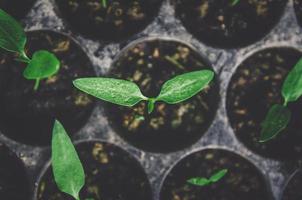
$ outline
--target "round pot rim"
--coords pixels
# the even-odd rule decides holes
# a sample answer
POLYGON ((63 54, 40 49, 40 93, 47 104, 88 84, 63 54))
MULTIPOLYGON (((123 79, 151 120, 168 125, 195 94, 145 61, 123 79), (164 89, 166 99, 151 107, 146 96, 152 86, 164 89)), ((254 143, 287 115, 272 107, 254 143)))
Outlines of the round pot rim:
POLYGON ((159 190, 157 196, 159 200, 163 200, 161 198, 162 190, 164 183, 168 176, 175 167, 184 159, 196 153, 205 151, 210 150, 226 151, 227 152, 235 155, 246 161, 252 166, 254 167, 261 177, 263 182, 265 183, 267 194, 270 199, 274 198, 273 197, 273 194, 271 189, 269 179, 251 159, 242 155, 238 153, 237 153, 235 149, 230 149, 230 148, 226 146, 213 145, 209 145, 207 146, 203 146, 201 147, 181 155, 181 156, 176 159, 174 163, 170 166, 168 170, 166 170, 160 182, 159 186, 159 190))

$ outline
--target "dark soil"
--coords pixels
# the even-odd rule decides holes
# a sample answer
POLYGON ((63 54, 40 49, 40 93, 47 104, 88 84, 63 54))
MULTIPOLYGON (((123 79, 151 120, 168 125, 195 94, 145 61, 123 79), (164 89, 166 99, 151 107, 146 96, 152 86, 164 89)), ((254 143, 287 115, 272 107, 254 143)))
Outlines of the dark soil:
MULTIPOLYGON (((84 165, 84 170, 86 174, 86 183, 80 194, 81 199, 92 198, 95 200, 152 200, 152 192, 146 175, 137 161, 127 153, 119 148, 113 145, 96 142, 92 142, 88 143, 81 143, 77 148, 81 160, 84 165)), ((72 198, 60 192, 55 185, 52 170, 48 169, 47 173, 42 178, 38 187, 37 200, 73 200, 72 198)))
POLYGON ((26 172, 23 164, 7 147, 0 143, 0 164, 1 162, 0 169, 0 199, 3 200, 29 200, 30 196, 29 189, 29 184, 26 176, 26 172))
MULTIPOLYGON (((107 103, 105 105, 110 123, 122 137, 135 146, 149 151, 158 152, 166 152, 178 150, 191 145, 199 139, 206 131, 210 125, 216 112, 217 105, 219 100, 218 97, 219 90, 217 81, 213 81, 211 86, 192 98, 182 103, 170 105, 160 102, 156 103, 155 109, 152 114, 147 114, 147 110, 145 102, 140 103, 132 108, 123 107, 107 103)), ((121 54, 113 64, 109 76, 129 80, 134 82, 139 85, 144 95, 151 97, 156 97, 159 93, 163 83, 175 76, 190 71, 205 69, 211 69, 210 65, 197 53, 188 46, 178 42, 161 40, 152 40, 139 43, 131 46, 121 54)))
POLYGON ((0 8, 2 9, 11 15, 15 18, 19 20, 25 17, 28 13, 32 7, 36 0, 1 0, 0 3, 0 8))
POLYGON ((293 49, 282 48, 278 49, 269 49, 256 53, 244 61, 238 68, 232 79, 228 89, 227 104, 228 115, 232 126, 236 135, 248 148, 261 155, 277 159, 292 160, 302 156, 302 138, 301 129, 302 131, 301 117, 302 101, 300 100, 294 103, 290 103, 289 107, 292 112, 292 117, 290 123, 287 128, 283 131, 275 138, 265 143, 259 143, 260 133, 261 128, 260 125, 264 119, 270 107, 274 104, 282 104, 281 88, 284 80, 288 73, 301 57, 301 53, 293 49))
POLYGON ((217 47, 230 48, 243 46, 254 43, 263 37, 276 25, 283 13, 287 0, 240 0, 238 4, 232 7, 231 0, 174 0, 176 7, 176 14, 180 19, 188 30, 196 37, 206 44, 217 47))
POLYGON ((35 81, 27 80, 23 77, 22 73, 26 65, 14 60, 14 56, 10 53, 2 53, 0 59, 0 69, 4 68, 8 72, 4 76, 8 79, 6 89, 0 101, 0 106, 1 110, 0 117, 0 126, 1 130, 6 136, 23 143, 35 145, 49 145, 51 140, 51 135, 54 118, 60 119, 71 135, 78 130, 85 124, 91 113, 94 106, 94 102, 91 98, 75 89, 72 84, 72 80, 80 77, 95 76, 93 68, 87 56, 74 41, 66 36, 54 32, 46 31, 28 32, 28 43, 27 48, 29 56, 35 51, 43 49, 53 52, 61 62, 61 68, 59 73, 47 79, 42 80, 39 89, 35 92, 33 89, 35 81))
POLYGON ((147 26, 157 14, 162 1, 160 0, 133 0, 129 1, 121 0, 107 0, 107 7, 102 6, 102 0, 55 0, 61 13, 60 13, 75 30, 90 37, 103 40, 110 40, 119 41, 137 33, 147 26))
POLYGON ((263 177, 256 167, 252 164, 238 155, 232 153, 224 150, 218 150, 209 149, 194 153, 183 159, 172 169, 164 181, 160 196, 161 200, 200 200, 204 199, 209 200, 267 200, 271 199, 266 183, 263 177), (204 177, 208 178, 220 169, 228 169, 228 173, 220 180, 216 183, 203 187, 191 185, 187 183, 187 180, 194 177, 204 177))
POLYGON ((290 179, 285 188, 283 195, 282 200, 301 200, 302 198, 302 193, 301 189, 302 181, 302 172, 301 170, 296 172, 295 173, 290 179))

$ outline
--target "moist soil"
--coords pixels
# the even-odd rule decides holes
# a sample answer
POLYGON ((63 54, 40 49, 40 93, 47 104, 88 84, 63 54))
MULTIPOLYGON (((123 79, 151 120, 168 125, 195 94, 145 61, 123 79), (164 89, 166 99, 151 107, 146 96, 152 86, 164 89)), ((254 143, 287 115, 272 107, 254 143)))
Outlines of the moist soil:
POLYGON ((90 37, 102 40, 117 41, 127 38, 139 32, 147 26, 157 14, 162 1, 160 0, 133 0, 129 1, 121 0, 107 0, 107 7, 103 7, 102 0, 55 0, 61 13, 60 13, 75 30, 90 37))
POLYGON ((232 6, 232 0, 174 0, 176 8, 176 15, 183 23, 186 28, 196 37, 206 44, 217 47, 227 48, 231 48, 243 46, 256 42, 266 35, 278 22, 282 15, 287 1, 285 0, 240 0, 236 5, 232 6))
MULTIPOLYGON (((150 114, 147 113, 146 103, 142 102, 131 108, 114 105, 109 103, 105 103, 108 118, 110 123, 123 138, 135 146, 148 151, 157 152, 164 152, 175 151, 189 146, 197 141, 206 131, 210 125, 216 112, 217 105, 219 100, 218 95, 219 89, 216 79, 211 85, 197 95, 186 101, 178 104, 170 105, 160 102, 156 103, 154 111, 150 114)), ((191 48, 184 44, 175 41, 155 40, 151 40, 135 44, 126 49, 115 61, 112 66, 109 75, 110 77, 119 78, 135 82, 140 88, 145 96, 152 97, 156 97, 159 93, 163 83, 175 76, 186 72, 205 69, 211 69, 205 60, 191 48)))
POLYGON ((274 104, 283 104, 283 100, 281 94, 281 87, 288 73, 300 59, 301 53, 294 49, 282 48, 275 48, 273 49, 267 49, 256 53, 244 61, 238 68, 232 78, 228 89, 227 102, 227 108, 229 119, 236 135, 239 140, 245 144, 248 148, 261 155, 267 157, 284 160, 293 160, 297 158, 301 158, 302 152, 302 137, 301 131, 302 129, 301 118, 302 100, 293 103, 289 103, 289 107, 292 113, 290 122, 286 129, 281 132, 276 138, 264 143, 259 143, 261 127, 261 125, 270 107, 274 104))
POLYGON ((271 199, 265 180, 257 168, 251 163, 240 156, 225 150, 209 149, 191 154, 183 159, 170 171, 163 184, 160 196, 160 200, 199 200, 203 199, 212 200, 267 200, 271 199), (192 185, 186 182, 189 178, 202 177, 208 178, 218 171, 223 169, 227 169, 228 173, 221 179, 217 182, 203 187, 192 185))
POLYGON ((57 56, 61 63, 60 71, 55 75, 47 79, 41 81, 39 89, 35 92, 33 89, 35 81, 25 79, 22 74, 26 66, 24 63, 15 61, 13 54, 4 52, 0 54, 0 69, 6 72, 5 77, 6 86, 3 90, 2 96, 0 102, 1 113, 0 114, 0 126, 1 130, 6 136, 22 143, 34 145, 49 145, 51 140, 51 135, 53 123, 55 118, 61 121, 71 135, 78 130, 85 124, 89 117, 94 106, 93 99, 75 89, 72 84, 73 80, 80 77, 95 76, 93 68, 88 58, 76 43, 68 37, 51 31, 35 31, 27 33, 28 38, 27 53, 31 56, 34 51, 45 49, 53 53, 57 56))
POLYGON ((29 192, 29 184, 27 179, 26 174, 25 168, 22 162, 17 158, 15 154, 10 151, 7 147, 0 143, 0 164, 1 162, 0 169, 0 199, 7 200, 29 200, 30 193, 29 192))
MULTIPOLYGON (((85 142, 76 146, 80 159, 83 163, 86 176, 86 183, 80 194, 81 199, 86 199, 91 198, 95 200, 152 200, 152 192, 146 175, 138 162, 130 155, 121 149, 113 145, 97 142, 85 142)), ((47 173, 43 175, 38 187, 37 200, 73 200, 73 198, 59 191, 55 185, 52 170, 48 168, 47 173)))
POLYGON ((302 181, 302 170, 295 172, 291 178, 290 179, 285 188, 283 195, 282 200, 301 200, 302 198, 302 193, 301 189, 302 181))

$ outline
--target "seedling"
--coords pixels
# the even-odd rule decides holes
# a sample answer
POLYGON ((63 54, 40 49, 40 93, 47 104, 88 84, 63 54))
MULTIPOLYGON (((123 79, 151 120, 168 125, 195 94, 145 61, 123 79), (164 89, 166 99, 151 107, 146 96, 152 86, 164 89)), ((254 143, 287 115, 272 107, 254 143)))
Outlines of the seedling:
POLYGON ((215 183, 222 179, 228 172, 228 170, 227 169, 223 169, 217 172, 209 178, 201 177, 189 178, 191 179, 187 180, 188 183, 196 186, 205 186, 209 185, 213 183, 215 183))
POLYGON ((27 39, 24 31, 20 24, 12 17, 0 8, 0 48, 10 52, 17 53, 18 57, 16 60, 28 64, 23 73, 24 77, 29 80, 35 80, 34 90, 37 90, 39 86, 40 80, 47 78, 57 73, 60 67, 60 63, 54 54, 44 50, 37 51, 34 53, 32 59, 28 57, 25 52, 25 47, 27 39))
POLYGON ((283 105, 276 104, 271 107, 265 119, 261 125, 262 128, 261 133, 260 142, 265 142, 270 140, 277 136, 281 131, 285 129, 290 121, 291 116, 291 112, 287 106, 289 102, 295 102, 301 97, 302 93, 302 57, 291 71, 290 71, 285 80, 283 84, 281 93, 283 97, 284 101, 283 105))
POLYGON ((81 78, 74 81, 73 83, 75 87, 82 91, 100 99, 106 101, 119 105, 124 106, 131 107, 142 101, 148 102, 148 112, 149 114, 154 110, 155 102, 162 101, 169 104, 176 104, 186 100, 190 98, 195 95, 203 89, 210 83, 214 76, 213 72, 209 70, 202 70, 187 73, 179 75, 164 83, 161 89, 160 94, 156 97, 147 97, 142 94, 138 86, 134 82, 119 79, 107 78, 81 78))
MULTIPOLYGON (((80 190, 81 190, 85 183, 85 176, 83 167, 78 155, 72 142, 65 130, 63 126, 60 122, 56 120, 54 124, 53 130, 52 143, 52 153, 51 157, 52 163, 52 167, 55 181, 59 189, 63 192, 72 196, 75 200, 80 200, 79 195, 80 190)), ((87 198, 84 200, 93 200, 93 198, 87 198)))

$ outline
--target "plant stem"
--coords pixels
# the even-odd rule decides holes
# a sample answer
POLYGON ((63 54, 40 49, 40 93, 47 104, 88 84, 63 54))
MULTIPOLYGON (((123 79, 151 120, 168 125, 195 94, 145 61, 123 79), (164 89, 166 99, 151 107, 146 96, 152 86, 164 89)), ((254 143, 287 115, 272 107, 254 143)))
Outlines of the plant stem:
POLYGON ((35 81, 34 90, 37 91, 39 87, 40 83, 40 79, 38 77, 35 81))
POLYGON ((107 0, 102 0, 102 4, 104 8, 107 8, 107 0))
POLYGON ((152 112, 154 109, 154 105, 156 100, 153 98, 149 98, 148 103, 148 114, 152 113, 152 112))
POLYGON ((19 57, 20 58, 19 61, 27 63, 29 63, 31 60, 26 54, 23 50, 19 57))
POLYGON ((284 106, 286 107, 288 103, 287 99, 285 99, 283 105, 284 106))

